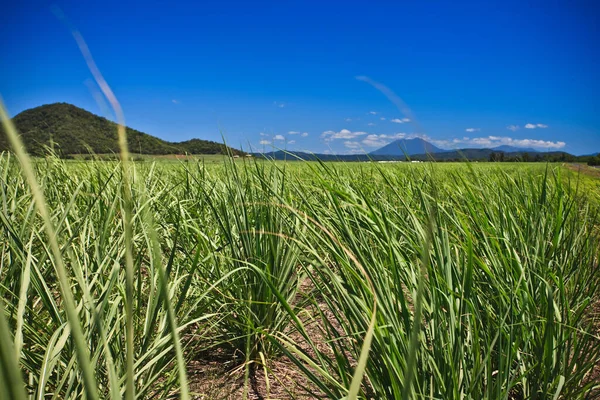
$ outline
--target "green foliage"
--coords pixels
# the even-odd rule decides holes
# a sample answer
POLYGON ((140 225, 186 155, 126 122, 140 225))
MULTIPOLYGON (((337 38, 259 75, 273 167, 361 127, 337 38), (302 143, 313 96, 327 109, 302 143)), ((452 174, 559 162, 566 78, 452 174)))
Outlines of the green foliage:
MULTIPOLYGON (((117 125, 113 122, 67 103, 54 103, 27 110, 22 112, 12 119, 15 124, 29 153, 33 155, 43 155, 48 153, 47 148, 54 148, 56 153, 65 156, 75 154, 86 154, 90 153, 101 154, 110 153, 119 154, 120 150, 117 139, 117 125)), ((131 128, 126 128, 129 149, 135 153, 156 155, 177 154, 228 154, 228 148, 223 144, 205 140, 195 139, 179 143, 169 142, 131 128)), ((4 130, 0 126, 0 151, 8 150, 9 146, 4 130)), ((244 154, 237 150, 229 148, 231 154, 244 154)))
MULTIPOLYGON (((312 374, 315 381, 346 381, 360 352, 360 343, 372 315, 368 306, 378 299, 377 326, 366 368, 363 396, 370 398, 401 399, 410 398, 558 398, 584 398, 593 384, 584 384, 586 375, 599 360, 600 348, 589 313, 600 282, 598 267, 598 238, 595 230, 597 205, 578 205, 572 187, 564 186, 558 171, 524 170, 508 174, 492 169, 431 170, 413 167, 413 171, 382 169, 376 197, 365 182, 331 176, 336 181, 335 190, 324 191, 320 202, 311 202, 311 214, 326 224, 336 241, 320 235, 329 244, 320 277, 313 279, 344 334, 329 330, 327 342, 336 356, 324 362, 316 358, 311 360, 326 372, 312 374), (416 348, 411 344, 410 335, 416 323, 420 333, 416 348), (414 311, 422 301, 423 317, 415 321, 414 311), (357 262, 367 270, 367 277, 357 273, 357 262), (419 283, 424 283, 424 295, 419 295, 419 283), (413 386, 407 386, 408 375, 414 378, 413 386), (410 361, 412 352, 416 352, 415 363, 410 361), (419 261, 424 251, 427 262, 419 261), (419 273, 424 264, 427 274, 419 273)), ((335 392, 335 398, 345 395, 342 389, 335 392)))
MULTIPOLYGON (((279 163, 256 160, 219 164, 159 162, 131 163, 131 235, 124 229, 124 170, 119 161, 67 161, 51 157, 34 160, 35 174, 43 190, 75 303, 100 398, 123 398, 127 381, 133 380, 137 398, 175 398, 186 383, 175 371, 199 360, 199 354, 218 349, 247 370, 246 385, 258 367, 270 376, 269 361, 282 357, 304 375, 302 381, 316 392, 314 397, 338 399, 349 395, 353 382, 359 398, 530 399, 555 398, 584 399, 597 384, 586 379, 600 359, 600 345, 593 309, 600 288, 598 203, 572 170, 566 180, 559 165, 490 163, 473 164, 279 163), (126 303, 125 241, 131 240, 134 271, 130 313, 126 303), (127 373, 126 330, 128 320, 133 326, 134 373, 127 373), (177 345, 180 341, 185 362, 178 361, 177 345)), ((81 398, 86 390, 75 342, 42 221, 33 208, 31 191, 13 157, 5 152, 0 158, 0 374, 0 395, 22 397, 22 386, 34 397, 81 398)))

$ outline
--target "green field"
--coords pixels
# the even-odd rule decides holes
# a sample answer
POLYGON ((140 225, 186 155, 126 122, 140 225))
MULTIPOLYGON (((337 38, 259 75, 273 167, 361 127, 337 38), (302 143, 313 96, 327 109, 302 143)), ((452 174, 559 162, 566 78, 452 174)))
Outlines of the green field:
POLYGON ((311 398, 430 399, 580 399, 594 397, 600 381, 594 368, 600 360, 597 308, 600 278, 599 179, 555 164, 491 163, 346 163, 282 162, 222 158, 135 162, 123 167, 120 162, 37 159, 33 166, 48 208, 47 227, 16 158, 4 152, 0 158, 0 292, 3 317, 0 321, 0 398, 128 398, 271 399, 311 398))

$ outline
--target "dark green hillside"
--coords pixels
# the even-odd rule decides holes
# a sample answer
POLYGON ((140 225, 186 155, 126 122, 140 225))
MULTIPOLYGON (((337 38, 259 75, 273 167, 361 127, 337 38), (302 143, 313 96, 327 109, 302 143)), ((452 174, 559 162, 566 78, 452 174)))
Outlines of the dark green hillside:
MULTIPOLYGON (((53 141, 58 152, 63 155, 88 153, 91 151, 98 154, 107 153, 118 153, 117 126, 114 122, 67 103, 55 103, 26 110, 15 116, 13 120, 22 138, 29 153, 36 155, 42 155, 46 146, 53 141)), ((211 141, 195 139, 179 143, 168 142, 153 136, 127 127, 127 135, 130 151, 137 153, 157 155, 172 154, 226 154, 226 148, 223 144, 211 141)), ((9 148, 4 130, 0 126, 0 152, 9 148)), ((234 154, 243 154, 239 150, 231 149, 234 154)))

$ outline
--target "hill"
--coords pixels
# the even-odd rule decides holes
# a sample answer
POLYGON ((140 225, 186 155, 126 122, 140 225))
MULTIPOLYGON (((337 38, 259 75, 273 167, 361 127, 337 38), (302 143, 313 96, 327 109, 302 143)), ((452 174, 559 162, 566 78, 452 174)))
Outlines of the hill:
POLYGON ((412 139, 399 139, 368 154, 374 156, 403 156, 406 154, 410 156, 418 154, 433 153, 440 153, 445 151, 420 138, 414 138, 412 139))
MULTIPOLYGON (((108 153, 118 153, 117 124, 103 117, 98 116, 88 111, 67 103, 54 103, 26 110, 15 116, 12 120, 20 133, 28 153, 35 155, 41 155, 45 153, 45 146, 50 146, 51 140, 61 155, 93 153, 99 154, 108 153)), ((194 139, 183 142, 169 142, 131 128, 127 127, 126 131, 130 151, 143 154, 159 155, 174 154, 227 154, 227 147, 220 143, 198 139, 194 139)), ((9 145, 4 130, 0 125, 0 151, 9 150, 9 145)), ((240 150, 230 149, 233 154, 243 154, 240 150)))

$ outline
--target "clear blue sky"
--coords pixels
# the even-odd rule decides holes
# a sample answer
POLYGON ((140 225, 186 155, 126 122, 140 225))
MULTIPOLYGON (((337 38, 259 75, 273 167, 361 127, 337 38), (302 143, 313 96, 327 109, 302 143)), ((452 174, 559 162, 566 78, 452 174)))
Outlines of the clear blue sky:
POLYGON ((68 28, 51 12, 55 3, 84 37, 98 65, 124 108, 127 125, 171 141, 200 138, 220 141, 222 133, 232 146, 276 147, 317 152, 365 152, 399 137, 424 136, 440 147, 476 147, 506 144, 543 149, 561 149, 578 155, 600 151, 600 52, 598 23, 600 15, 599 1, 388 1, 363 2, 339 1, 194 1, 186 2, 68 1, 15 1, 5 4, 0 15, 0 91, 11 114, 46 103, 68 102, 110 118, 94 100, 91 75, 68 28), (367 76, 393 90, 406 104, 413 114, 402 113, 383 93, 355 76, 367 76))

